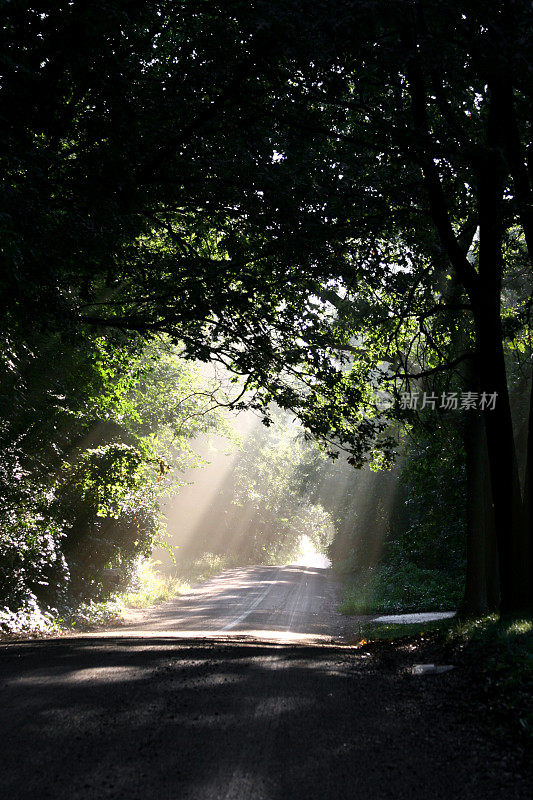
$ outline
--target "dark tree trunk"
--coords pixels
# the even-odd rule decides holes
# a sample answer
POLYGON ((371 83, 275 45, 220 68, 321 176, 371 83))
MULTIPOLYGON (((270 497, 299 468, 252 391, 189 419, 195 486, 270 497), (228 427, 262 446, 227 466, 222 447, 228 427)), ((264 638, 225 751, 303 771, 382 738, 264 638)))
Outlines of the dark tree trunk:
MULTIPOLYGON (((498 392, 495 410, 486 410, 484 414, 494 511, 495 524, 499 558, 501 589, 501 608, 503 613, 509 613, 527 606, 527 581, 524 573, 523 552, 521 552, 522 528, 522 514, 520 488, 507 387, 494 373, 498 371, 494 357, 488 360, 493 368, 486 367, 481 371, 484 390, 489 393, 498 392)), ((486 353, 483 360, 488 358, 486 353)))
POLYGON ((463 440, 466 457, 466 568, 465 591, 460 613, 468 615, 481 615, 486 613, 488 609, 487 586, 486 574, 487 558, 485 532, 484 460, 483 439, 483 422, 479 414, 475 413, 468 418, 463 426, 463 440))
MULTIPOLYGON (((477 412, 468 412, 467 416, 460 414, 458 420, 465 451, 466 481, 466 569, 464 594, 460 610, 462 614, 470 616, 479 615, 499 609, 499 581, 498 558, 495 536, 494 513, 487 452, 486 437, 482 415, 477 412)), ((464 389, 480 392, 477 359, 468 359, 459 367, 464 389)), ((466 329, 458 325, 452 336, 454 352, 459 353, 471 349, 471 342, 466 329)), ((463 289, 455 279, 447 291, 447 302, 451 305, 461 304, 463 289)), ((462 244, 464 250, 472 240, 475 229, 462 244)))
POLYGON ((486 436, 499 563, 501 611, 506 614, 529 607, 529 575, 525 566, 523 533, 524 529, 519 476, 515 447, 503 348, 503 334, 500 310, 503 258, 502 254, 504 210, 503 200, 508 178, 508 168, 504 160, 505 146, 507 142, 505 104, 500 80, 494 71, 489 78, 490 100, 485 142, 480 147, 473 162, 477 173, 477 209, 479 221, 479 270, 470 265, 458 240, 449 216, 447 200, 435 161, 432 145, 423 72, 415 57, 408 71, 414 127, 425 147, 420 157, 431 217, 442 247, 450 260, 457 278, 468 293, 474 315, 476 347, 481 392, 497 395, 496 408, 486 408, 483 413, 486 436))
POLYGON ((526 564, 527 578, 529 586, 529 607, 533 607, 533 374, 530 392, 529 417, 528 425, 527 448, 526 464, 524 482, 524 557, 526 564))
POLYGON ((528 581, 524 563, 522 502, 503 347, 503 334, 500 308, 503 265, 502 247, 503 235, 503 197, 507 176, 507 169, 502 156, 505 139, 505 125, 499 83, 494 81, 491 90, 485 156, 478 166, 479 256, 479 279, 471 295, 475 321, 477 351, 481 392, 497 395, 494 409, 487 407, 483 412, 486 434, 499 562, 502 613, 511 613, 528 607, 528 581))
MULTIPOLYGON (((483 412, 486 434, 499 562, 502 612, 509 613, 526 608, 528 604, 528 581, 525 571, 523 545, 523 521, 520 485, 504 359, 499 301, 500 293, 497 281, 486 280, 482 282, 479 298, 475 308, 477 349, 479 360, 480 382, 481 390, 489 395, 496 393, 495 409, 487 408, 483 412)), ((481 243, 480 248, 480 271, 497 270, 490 252, 484 255, 481 243)))
POLYGON ((500 592, 499 571, 494 512, 485 430, 482 415, 473 413, 466 421, 463 431, 463 439, 466 456, 466 472, 467 480, 466 493, 467 515, 466 548, 467 561, 464 597, 461 608, 462 613, 469 615, 479 615, 492 611, 497 611, 500 606, 500 592))
MULTIPOLYGON (((512 82, 508 80, 499 82, 493 90, 505 123, 503 130, 503 146, 509 170, 512 176, 517 205, 531 265, 533 266, 533 150, 531 142, 527 148, 518 126, 512 82)), ((530 610, 533 606, 533 495, 533 380, 532 380, 529 409, 526 464, 524 477, 523 498, 523 524, 521 548, 525 574, 524 580, 528 583, 528 603, 530 610)), ((513 26, 512 5, 506 7, 507 21, 511 30, 513 26)))
POLYGON ((490 474, 487 451, 485 429, 482 430, 483 442, 483 479, 484 487, 483 491, 484 503, 485 568, 486 578, 486 592, 487 610, 492 613, 500 609, 500 583, 498 557, 494 511, 490 474))

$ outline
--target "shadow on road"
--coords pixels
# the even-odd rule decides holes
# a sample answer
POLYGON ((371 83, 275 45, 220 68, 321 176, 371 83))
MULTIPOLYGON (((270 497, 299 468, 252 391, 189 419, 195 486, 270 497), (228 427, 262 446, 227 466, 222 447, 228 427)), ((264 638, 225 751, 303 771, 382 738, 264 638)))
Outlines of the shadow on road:
POLYGON ((156 637, 151 639, 105 638, 58 640, 6 645, 0 648, 1 714, 4 765, 2 779, 5 798, 201 798, 243 798, 283 800, 290 798, 363 798, 370 800, 385 798, 524 798, 529 795, 519 782, 510 783, 504 772, 481 768, 481 761, 490 757, 490 747, 452 714, 435 710, 436 699, 454 677, 449 675, 434 679, 430 687, 393 668, 387 669, 365 654, 331 646, 290 646, 208 640, 179 641, 156 637))

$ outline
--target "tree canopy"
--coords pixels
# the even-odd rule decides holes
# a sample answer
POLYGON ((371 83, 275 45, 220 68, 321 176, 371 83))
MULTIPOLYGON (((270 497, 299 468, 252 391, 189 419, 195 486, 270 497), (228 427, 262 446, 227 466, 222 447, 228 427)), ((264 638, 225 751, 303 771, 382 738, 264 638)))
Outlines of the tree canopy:
POLYGON ((4 203, 1 215, 4 269, 2 280, 4 348, 13 365, 35 328, 69 337, 82 330, 90 339, 117 330, 130 342, 165 332, 188 358, 220 361, 244 380, 244 394, 232 404, 267 409, 271 401, 289 409, 334 452, 344 448, 357 466, 373 451, 387 461, 397 440, 397 424, 414 419, 404 408, 375 408, 375 390, 386 389, 396 397, 414 381, 434 393, 448 386, 498 395, 495 409, 483 408, 483 430, 499 557, 502 606, 507 611, 530 603, 531 465, 520 476, 509 394, 509 352, 530 356, 529 327, 533 225, 531 118, 533 11, 524 0, 478 3, 350 1, 316 3, 271 1, 251 4, 175 2, 7 5, 5 11, 0 112, 7 123, 2 134, 4 203))

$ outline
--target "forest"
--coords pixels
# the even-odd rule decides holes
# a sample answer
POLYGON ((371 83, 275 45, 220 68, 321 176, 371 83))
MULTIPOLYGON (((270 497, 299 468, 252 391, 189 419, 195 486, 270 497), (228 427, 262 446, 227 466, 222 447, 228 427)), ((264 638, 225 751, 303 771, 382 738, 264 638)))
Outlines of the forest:
POLYGON ((163 561, 167 588, 231 565, 289 563, 298 557, 303 537, 329 559, 344 585, 343 614, 457 609, 463 617, 531 614, 533 502, 532 283, 533 249, 533 7, 527 2, 356 0, 105 1, 69 2, 2 3, 0 82, 1 145, 0 628, 5 632, 48 627, 135 588, 155 556, 163 561), (171 509, 192 482, 203 480, 216 449, 232 453, 189 538, 171 509))

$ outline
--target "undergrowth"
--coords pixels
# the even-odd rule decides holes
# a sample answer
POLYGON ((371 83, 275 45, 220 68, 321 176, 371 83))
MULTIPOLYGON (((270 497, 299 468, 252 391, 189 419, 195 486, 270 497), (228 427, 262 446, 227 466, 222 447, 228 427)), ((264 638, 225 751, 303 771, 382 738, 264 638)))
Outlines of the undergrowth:
POLYGON ((513 735, 525 742, 527 748, 533 747, 533 707, 531 701, 533 694, 533 618, 525 616, 501 617, 495 614, 479 618, 466 619, 456 618, 424 623, 387 625, 369 622, 360 626, 359 633, 365 643, 376 642, 378 646, 394 645, 396 641, 408 639, 411 645, 420 651, 420 660, 435 660, 435 646, 443 659, 461 669, 468 684, 467 694, 464 698, 465 703, 481 712, 495 735, 513 735), (430 647, 429 657, 425 650, 430 647))
POLYGON ((533 619, 529 617, 501 617, 492 615, 481 618, 455 621, 450 626, 446 635, 447 643, 455 648, 465 664, 470 666, 477 674, 475 689, 478 698, 485 702, 493 713, 497 721, 505 725, 510 718, 516 730, 524 733, 533 743, 533 708, 531 700, 533 693, 533 619))
POLYGON ((130 586, 125 590, 112 593, 107 599, 90 601, 81 603, 65 603, 59 608, 41 609, 36 601, 16 613, 5 609, 0 609, 0 635, 9 636, 50 634, 76 630, 85 630, 98 627, 119 624, 127 608, 144 608, 159 604, 172 599, 186 592, 193 583, 205 581, 212 576, 235 564, 229 558, 211 553, 205 553, 198 558, 178 563, 173 575, 166 575, 158 571, 158 563, 148 559, 139 560, 130 586))
POLYGON ((360 572, 345 583, 344 595, 338 609, 344 614, 401 613, 427 611, 447 611, 456 609, 461 601, 462 589, 461 582, 443 571, 421 568, 411 563, 387 563, 360 572))
POLYGON ((189 582, 182 577, 174 575, 164 575, 157 570, 157 562, 146 560, 139 563, 132 587, 119 595, 121 602, 126 606, 141 608, 157 604, 171 599, 181 594, 189 589, 189 582))

